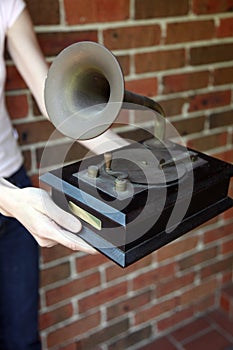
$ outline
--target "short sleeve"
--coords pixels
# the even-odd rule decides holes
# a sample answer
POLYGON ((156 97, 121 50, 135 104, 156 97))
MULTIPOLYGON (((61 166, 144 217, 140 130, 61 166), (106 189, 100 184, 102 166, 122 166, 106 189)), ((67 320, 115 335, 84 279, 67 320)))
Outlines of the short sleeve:
POLYGON ((25 2, 22 0, 0 0, 2 3, 4 9, 4 13, 5 27, 7 29, 11 27, 19 16, 25 7, 25 2))

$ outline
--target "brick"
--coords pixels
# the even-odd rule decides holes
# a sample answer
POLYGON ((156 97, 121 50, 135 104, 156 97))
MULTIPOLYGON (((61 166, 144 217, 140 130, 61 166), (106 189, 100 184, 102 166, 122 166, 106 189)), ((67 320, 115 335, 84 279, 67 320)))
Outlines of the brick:
POLYGON ((207 228, 206 227, 211 225, 217 223, 220 217, 219 216, 215 216, 215 217, 205 222, 198 227, 201 229, 205 228, 203 229, 207 228))
POLYGON ((129 55, 117 55, 116 57, 119 63, 122 70, 124 76, 126 76, 130 74, 130 59, 129 55))
POLYGON ((34 25, 53 25, 58 24, 60 23, 60 19, 59 2, 58 0, 49 0, 51 1, 43 0, 38 1, 30 0, 26 0, 26 3, 32 19, 34 25))
POLYGON ((14 90, 18 90, 27 88, 26 84, 18 71, 15 66, 9 65, 7 65, 6 68, 6 79, 5 90, 7 91, 14 90))
POLYGON ((190 101, 189 112, 193 112, 195 111, 208 109, 228 105, 231 103, 231 93, 230 89, 225 91, 216 91, 208 93, 198 94, 195 95, 190 98, 190 101))
POLYGON ((31 176, 30 177, 31 182, 34 187, 37 187, 44 188, 40 186, 39 181, 39 174, 35 174, 31 176))
POLYGON ((122 333, 129 331, 129 327, 130 327, 128 319, 124 319, 122 320, 117 322, 111 325, 109 325, 87 337, 82 339, 83 340, 78 341, 76 345, 78 350, 91 350, 96 349, 98 345, 105 343, 113 338, 119 337, 122 333))
POLYGON ((65 305, 50 311, 46 312, 42 312, 40 316, 40 330, 43 330, 51 326, 61 322, 67 320, 72 317, 73 313, 73 307, 71 303, 65 305))
POLYGON ((213 84, 216 85, 232 84, 233 80, 233 67, 228 67, 224 68, 216 68, 213 73, 213 76, 214 80, 213 84))
POLYGON ((50 306, 70 298, 78 294, 91 289, 92 288, 97 287, 100 283, 100 277, 99 273, 96 272, 83 277, 69 281, 67 281, 67 283, 63 285, 47 291, 46 294, 46 305, 50 306))
POLYGON ((198 237, 194 235, 191 236, 186 238, 179 239, 163 247, 157 251, 157 258, 159 262, 160 262, 173 257, 189 251, 197 247, 198 241, 198 237))
POLYGON ((174 6, 174 4, 173 0, 162 1, 158 0, 150 1, 152 0, 146 0, 142 1, 140 0, 136 0, 135 3, 135 18, 138 19, 146 19, 162 17, 181 16, 187 14, 188 14, 189 8, 189 4, 188 0, 180 0, 179 2, 179 6, 174 6))
POLYGON ((191 307, 178 311, 175 309, 172 310, 172 314, 163 318, 157 322, 157 326, 159 331, 166 331, 170 328, 176 326, 176 327, 185 320, 187 320, 191 318, 194 314, 194 310, 193 307, 191 307))
POLYGON ((207 312, 205 311, 211 308, 216 307, 216 297, 213 293, 212 295, 209 295, 203 299, 199 300, 196 302, 194 307, 195 313, 200 312, 207 312))
POLYGON ((61 348, 59 346, 60 349, 58 350, 77 350, 76 344, 74 343, 70 343, 72 344, 65 345, 65 346, 61 348))
POLYGON ((174 280, 174 277, 170 278, 169 279, 158 284, 157 288, 156 289, 156 296, 157 298, 161 298, 168 294, 170 294, 176 291, 178 291, 188 285, 193 284, 195 276, 196 275, 192 272, 179 277, 176 277, 174 280))
POLYGON ((218 251, 217 247, 210 247, 212 248, 205 249, 203 250, 190 255, 184 258, 179 260, 178 263, 179 269, 182 271, 186 269, 192 268, 194 269, 199 265, 203 263, 207 263, 209 259, 210 260, 213 259, 217 256, 218 252, 218 251))
POLYGON ((24 165, 27 171, 30 171, 31 170, 32 162, 32 155, 30 150, 27 150, 22 152, 24 161, 24 165))
POLYGON ((44 269, 41 270, 40 277, 40 285, 41 287, 46 286, 50 284, 54 283, 58 281, 61 281, 69 277, 70 275, 70 264, 67 262, 65 262, 50 268, 44 269))
POLYGON ((133 284, 133 289, 136 290, 150 286, 151 286, 155 287, 156 283, 164 279, 166 279, 174 275, 175 271, 175 263, 170 263, 159 267, 144 273, 142 273, 138 276, 134 278, 132 282, 133 284))
POLYGON ((48 347, 53 347, 57 345, 59 345, 59 346, 69 340, 73 339, 73 338, 86 333, 99 325, 100 321, 100 312, 96 312, 98 313, 90 314, 78 320, 53 331, 49 333, 47 337, 47 341, 48 347))
POLYGON ((233 315, 233 285, 231 282, 231 284, 224 288, 221 292, 220 303, 222 311, 223 309, 231 318, 233 315))
MULTIPOLYGON (((233 237, 232 239, 226 242, 222 243, 221 249, 221 253, 224 254, 228 254, 233 252, 233 237)), ((232 233, 233 235, 233 230, 232 233)))
POLYGON ((193 72, 178 74, 169 75, 164 77, 163 80, 164 89, 164 93, 174 93, 183 91, 187 91, 202 88, 207 87, 209 82, 209 72, 207 71, 202 71, 198 72, 193 72))
POLYGON ((220 24, 217 30, 217 36, 221 38, 226 37, 232 37, 233 33, 233 18, 225 18, 220 20, 220 24))
POLYGON ((177 68, 184 67, 185 65, 186 60, 185 55, 185 50, 183 49, 178 49, 174 50, 164 50, 155 52, 141 53, 135 55, 135 65, 136 73, 141 74, 139 73, 153 72, 172 69, 177 68))
MULTIPOLYGON (((142 268, 148 267, 151 265, 152 261, 152 254, 149 254, 149 255, 142 259, 134 263, 134 264, 123 269, 118 266, 114 264, 110 264, 112 265, 106 268, 106 270, 105 275, 106 273, 106 281, 108 282, 125 276, 129 276, 130 279, 130 273, 132 273, 136 270, 140 270, 142 268)), ((133 136, 132 139, 134 139, 133 136)))
POLYGON ((159 25, 148 25, 144 26, 140 26, 120 27, 112 29, 108 29, 103 31, 104 44, 111 50, 122 49, 129 49, 141 47, 145 47, 157 45, 160 41, 161 33, 159 25), (142 34, 146 32, 146 36, 142 34))
POLYGON ((167 116, 168 117, 169 117, 182 114, 182 110, 184 105, 188 102, 188 99, 178 97, 180 98, 167 98, 164 100, 159 100, 158 102, 160 103, 164 110, 167 116))
POLYGON ((127 293, 127 282, 124 282, 104 289, 102 287, 102 290, 94 293, 95 294, 90 295, 79 300, 78 304, 79 306, 80 313, 82 313, 111 301, 124 295, 127 293))
POLYGON ((158 89, 158 83, 157 78, 145 78, 143 79, 139 79, 125 82, 125 89, 135 93, 143 95, 143 96, 152 97, 156 95, 157 95, 158 89))
POLYGON ((66 19, 68 25, 101 22, 109 22, 125 20, 129 19, 129 0, 117 0, 119 1, 111 0, 97 0, 89 2, 85 2, 81 0, 64 0, 64 3, 66 19))
POLYGON ((174 310, 177 305, 177 298, 174 297, 172 298, 162 302, 161 301, 156 304, 146 308, 135 314, 135 325, 139 326, 138 325, 152 320, 157 318, 163 314, 166 313, 171 310, 174 310))
POLYGON ((109 263, 109 260, 104 256, 102 254, 90 255, 86 254, 88 255, 81 256, 76 259, 76 269, 78 273, 93 269, 96 270, 98 269, 101 264, 104 264, 109 263))
POLYGON ((210 327, 210 323, 208 322, 207 318, 203 317, 199 317, 199 318, 190 322, 186 325, 171 333, 171 334, 177 341, 182 342, 189 338, 195 334, 195 336, 199 333, 200 333, 206 330, 210 327))
POLYGON ((149 344, 144 346, 139 349, 142 350, 153 350, 157 349, 162 350, 162 349, 171 350, 175 350, 177 349, 170 341, 167 337, 162 337, 164 338, 157 339, 149 344))
POLYGON ((205 349, 207 344, 208 344, 208 348, 215 350, 222 349, 226 349, 229 344, 230 346, 230 342, 221 334, 216 330, 211 330, 205 334, 200 336, 185 344, 184 349, 187 350, 205 349))
MULTIPOLYGON (((223 217, 225 220, 232 219, 233 215, 233 208, 229 209, 223 213, 223 217)), ((232 194, 231 197, 232 199, 232 194)))
POLYGON ((97 33, 94 29, 89 31, 81 31, 61 32, 63 31, 56 32, 38 33, 37 35, 40 46, 45 56, 55 56, 62 50, 68 46, 77 42, 84 41, 97 41, 97 33))
MULTIPOLYGON (((229 186, 229 194, 232 198, 233 194, 233 178, 231 178, 229 186)), ((230 154, 231 154, 231 158, 230 156, 229 160, 230 158, 229 162, 232 162, 232 150, 230 154)))
POLYGON ((194 47, 190 49, 190 64, 195 66, 198 65, 213 63, 221 62, 230 61, 233 59, 233 44, 231 43, 226 43, 222 44, 210 45, 208 46, 206 45, 198 47, 194 47))
POLYGON ((42 262, 45 263, 53 261, 68 256, 72 255, 73 251, 61 245, 56 245, 56 246, 49 248, 41 248, 41 254, 42 262))
POLYGON ((221 1, 217 0, 193 0, 193 12, 197 14, 207 14, 225 12, 232 12, 233 6, 233 0, 225 0, 221 1))
POLYGON ((204 116, 200 116, 202 117, 189 118, 185 118, 181 120, 177 121, 171 123, 176 130, 177 130, 178 134, 182 136, 189 135, 193 133, 196 133, 204 130, 205 118, 204 116))
POLYGON ((232 257, 227 257, 229 258, 223 258, 220 260, 214 263, 211 263, 211 265, 209 265, 201 269, 201 278, 203 279, 207 278, 211 276, 215 276, 217 273, 221 273, 232 270, 232 266, 233 260, 232 262, 232 257))
POLYGON ((32 107, 32 111, 34 116, 41 116, 41 112, 35 99, 33 96, 34 95, 31 95, 32 107))
POLYGON ((107 320, 110 320, 128 313, 128 312, 133 311, 137 312, 138 308, 139 308, 147 304, 151 301, 151 291, 146 291, 141 293, 141 294, 128 298, 127 299, 114 304, 109 306, 106 311, 107 315, 107 320))
POLYGON ((14 96, 6 96, 6 104, 9 114, 12 119, 16 119, 25 118, 28 114, 28 103, 27 96, 25 95, 16 95, 14 96))
MULTIPOLYGON (((126 125, 130 125, 130 110, 127 110, 125 109, 123 107, 117 116, 117 117, 111 126, 114 132, 114 127, 119 128, 126 125)), ((119 130, 117 130, 117 133, 121 133, 121 131, 119 130)))
POLYGON ((204 243, 210 243, 216 241, 218 241, 215 243, 219 244, 221 239, 222 239, 231 235, 233 231, 233 223, 229 223, 231 224, 226 224, 218 228, 209 230, 208 231, 204 233, 204 243))
POLYGON ((232 111, 226 111, 224 112, 223 112, 212 114, 209 117, 209 125, 211 129, 214 128, 225 126, 229 125, 229 126, 233 124, 232 113, 232 111))
POLYGON ((232 271, 228 271, 224 273, 222 273, 221 280, 222 285, 224 285, 228 284, 232 282, 232 276, 233 278, 232 271))
POLYGON ((167 33, 165 41, 166 44, 174 44, 182 42, 190 42, 202 40, 212 39, 215 35, 215 25, 213 20, 208 20, 204 21, 190 21, 186 22, 168 23, 167 26, 167 33))
POLYGON ((150 338, 152 334, 151 330, 151 326, 148 326, 141 329, 135 331, 131 331, 123 338, 115 341, 109 345, 108 350, 112 350, 127 349, 132 346, 142 341, 150 338))
POLYGON ((206 136, 201 136, 197 138, 189 140, 187 143, 187 146, 194 149, 201 151, 205 151, 213 149, 218 147, 225 146, 227 142, 227 133, 223 132, 224 133, 210 134, 206 136))
MULTIPOLYGON (((25 123, 15 125, 15 129, 16 128, 19 135, 19 143, 22 145, 27 145, 44 141, 47 141, 55 130, 55 127, 47 120, 40 120, 42 121, 38 121, 25 123)), ((56 135, 56 139, 63 136, 59 133, 57 132, 53 134, 56 135)))
POLYGON ((202 280, 201 284, 197 285, 190 285, 191 287, 192 288, 182 293, 179 298, 179 301, 181 305, 189 305, 198 301, 198 299, 202 299, 209 296, 212 292, 213 294, 216 289, 218 284, 218 282, 216 278, 203 282, 202 280))
MULTIPOLYGON (((76 344, 75 350, 84 350, 89 349, 86 346, 86 339, 88 342, 87 338, 83 338, 85 339, 81 339, 81 340, 76 342, 75 344, 76 344)), ((95 342, 94 344, 90 344, 90 350, 94 348, 97 350, 103 350, 103 347, 101 345, 97 345, 95 342)))

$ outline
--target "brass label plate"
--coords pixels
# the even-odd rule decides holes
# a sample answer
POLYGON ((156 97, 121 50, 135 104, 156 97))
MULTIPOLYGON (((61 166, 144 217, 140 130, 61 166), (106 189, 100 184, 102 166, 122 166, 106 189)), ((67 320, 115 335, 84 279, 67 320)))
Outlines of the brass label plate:
POLYGON ((69 201, 69 207, 74 214, 78 217, 84 221, 88 223, 95 228, 99 230, 103 229, 102 228, 102 224, 101 220, 96 217, 72 202, 73 201, 69 201))

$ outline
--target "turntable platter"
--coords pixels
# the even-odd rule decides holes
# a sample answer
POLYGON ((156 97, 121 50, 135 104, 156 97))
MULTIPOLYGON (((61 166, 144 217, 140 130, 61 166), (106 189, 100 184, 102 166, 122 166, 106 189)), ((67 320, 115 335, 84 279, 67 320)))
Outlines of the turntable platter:
POLYGON ((167 167, 161 167, 160 161, 164 158, 159 158, 149 150, 145 148, 138 148, 130 150, 127 156, 127 160, 121 153, 123 152, 115 152, 114 157, 112 161, 111 168, 112 172, 121 173, 127 173, 129 181, 136 184, 151 185, 155 185, 159 186, 164 185, 168 185, 177 182, 177 180, 182 178, 187 172, 185 164, 181 162, 167 167))

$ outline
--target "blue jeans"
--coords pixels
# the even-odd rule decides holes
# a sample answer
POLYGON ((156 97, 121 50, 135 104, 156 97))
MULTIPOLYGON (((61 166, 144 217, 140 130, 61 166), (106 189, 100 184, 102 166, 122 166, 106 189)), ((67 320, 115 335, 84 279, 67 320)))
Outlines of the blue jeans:
MULTIPOLYGON (((40 350, 41 346, 39 337, 38 316, 38 305, 39 297, 38 293, 39 287, 39 252, 38 245, 30 233, 15 219, 6 217, 0 214, 0 350, 40 350)), ((30 182, 23 167, 18 172, 7 179, 20 188, 30 186, 30 182)))

